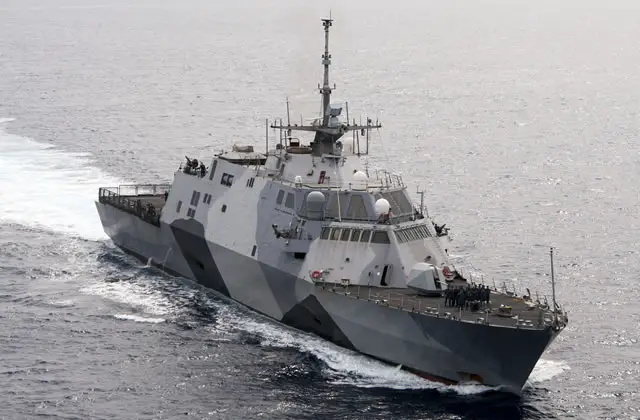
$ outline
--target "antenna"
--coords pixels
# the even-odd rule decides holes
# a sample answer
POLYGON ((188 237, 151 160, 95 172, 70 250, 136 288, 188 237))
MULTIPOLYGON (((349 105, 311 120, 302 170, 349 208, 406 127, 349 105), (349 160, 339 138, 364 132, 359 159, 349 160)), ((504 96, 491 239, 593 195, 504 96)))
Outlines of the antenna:
POLYGON ((332 25, 333 20, 330 12, 330 17, 327 19, 322 19, 325 35, 325 44, 324 53, 322 56, 322 63, 324 67, 323 84, 319 90, 323 97, 322 105, 323 107, 322 113, 323 119, 323 125, 327 126, 329 122, 329 113, 330 97, 332 89, 329 83, 329 67, 331 63, 331 55, 329 52, 329 29, 332 25))
MULTIPOLYGON (((287 96, 286 100, 287 118, 287 126, 290 127, 291 125, 290 118, 289 101, 287 96)), ((290 145, 291 135, 291 131, 292 130, 288 129, 287 134, 287 140, 289 141, 289 145, 290 145)))
MULTIPOLYGON (((346 100, 345 103, 346 115, 347 127, 349 124, 349 116, 348 103, 346 100)), ((355 147, 355 131, 352 131, 352 147, 351 152, 354 153, 355 147)))
MULTIPOLYGON (((353 130, 354 135, 355 134, 357 145, 357 154, 359 158, 361 153, 360 151, 360 147, 359 134, 358 130, 353 130)), ((354 127, 356 124, 356 122, 355 117, 353 121, 354 127)))
MULTIPOLYGON (((369 152, 369 129, 367 129, 366 132, 366 153, 368 156, 369 152)), ((370 125, 370 121, 367 117, 367 124, 368 126, 370 125)))
POLYGON ((269 151, 268 138, 269 120, 267 117, 266 122, 265 133, 266 151, 267 156, 269 151))
POLYGON ((551 270, 552 292, 552 299, 554 318, 554 325, 558 325, 557 310, 555 292, 555 283, 554 266, 554 262, 553 258, 554 254, 554 248, 550 246, 550 254, 551 270))
MULTIPOLYGON (((423 214, 424 208, 424 190, 419 190, 419 187, 415 187, 417 188, 417 194, 421 195, 420 196, 420 215, 423 216, 425 215, 423 214)), ((429 217, 428 214, 428 210, 427 213, 427 217, 429 217)))
POLYGON ((288 97, 286 97, 286 101, 287 117, 287 125, 289 126, 291 125, 290 118, 289 102, 288 97))

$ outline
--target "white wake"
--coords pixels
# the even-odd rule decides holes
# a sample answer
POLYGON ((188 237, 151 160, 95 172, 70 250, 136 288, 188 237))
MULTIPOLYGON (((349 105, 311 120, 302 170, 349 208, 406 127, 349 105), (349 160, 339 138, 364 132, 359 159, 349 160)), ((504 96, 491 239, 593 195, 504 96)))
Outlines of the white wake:
POLYGON ((51 145, 40 143, 28 138, 10 134, 5 130, 9 119, 0 119, 0 222, 21 224, 74 235, 93 240, 105 238, 94 202, 97 197, 99 187, 117 185, 121 182, 97 169, 92 163, 89 154, 64 152, 51 145))
POLYGON ((565 361, 557 361, 544 359, 540 359, 530 375, 525 387, 531 386, 551 379, 570 369, 570 367, 565 361))
POLYGON ((145 317, 137 315, 129 314, 117 314, 112 317, 121 320, 148 323, 162 323, 167 321, 163 318, 157 318, 145 317))

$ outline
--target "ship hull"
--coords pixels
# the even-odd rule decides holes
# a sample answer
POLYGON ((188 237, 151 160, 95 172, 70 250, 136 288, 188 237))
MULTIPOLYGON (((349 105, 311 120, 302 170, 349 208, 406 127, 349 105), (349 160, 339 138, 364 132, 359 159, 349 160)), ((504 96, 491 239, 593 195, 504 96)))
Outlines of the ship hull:
POLYGON ((202 225, 192 220, 178 220, 170 225, 162 222, 157 226, 147 223, 132 215, 107 204, 96 202, 105 232, 119 248, 174 275, 186 277, 230 298, 249 308, 295 328, 315 334, 344 347, 408 369, 425 377, 447 383, 474 381, 519 394, 539 358, 558 333, 549 328, 540 330, 510 328, 463 322, 405 311, 321 289, 308 281, 260 262, 254 258, 215 244, 205 239, 202 225))

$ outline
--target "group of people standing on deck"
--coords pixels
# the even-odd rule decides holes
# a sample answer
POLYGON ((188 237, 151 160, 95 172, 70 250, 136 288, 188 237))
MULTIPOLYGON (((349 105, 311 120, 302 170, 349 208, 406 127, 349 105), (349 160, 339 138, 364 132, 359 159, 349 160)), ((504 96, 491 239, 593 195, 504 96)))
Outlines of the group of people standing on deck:
POLYGON ((472 309, 476 310, 480 308, 480 306, 487 307, 490 301, 490 289, 484 285, 474 284, 470 286, 453 286, 446 289, 444 294, 445 296, 445 305, 449 307, 454 307, 467 310, 472 309), (473 303, 477 303, 478 307, 477 309, 472 307, 473 303))

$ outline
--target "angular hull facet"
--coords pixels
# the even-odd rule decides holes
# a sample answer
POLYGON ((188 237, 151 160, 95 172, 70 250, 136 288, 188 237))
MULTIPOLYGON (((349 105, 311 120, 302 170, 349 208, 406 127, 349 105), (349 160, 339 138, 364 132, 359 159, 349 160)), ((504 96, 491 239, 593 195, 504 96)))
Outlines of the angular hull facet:
POLYGON ((179 220, 170 225, 161 222, 159 227, 152 225, 109 205, 97 202, 97 206, 105 231, 118 247, 144 261, 148 261, 170 273, 191 279, 254 310, 295 328, 316 334, 341 346, 405 368, 427 378, 449 383, 475 381, 491 386, 499 386, 510 392, 519 394, 540 356, 557 335, 550 327, 542 330, 520 329, 471 323, 408 311, 336 293, 229 249, 207 241, 198 222, 179 220))

